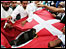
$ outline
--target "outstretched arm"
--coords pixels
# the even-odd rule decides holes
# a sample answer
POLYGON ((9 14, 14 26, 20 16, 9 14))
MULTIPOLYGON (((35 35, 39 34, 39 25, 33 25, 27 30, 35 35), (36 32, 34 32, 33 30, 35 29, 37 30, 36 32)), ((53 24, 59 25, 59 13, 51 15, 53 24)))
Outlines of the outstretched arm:
POLYGON ((60 8, 58 8, 54 7, 41 4, 37 4, 38 7, 44 7, 48 9, 53 12, 59 12, 64 13, 66 11, 64 9, 60 8))

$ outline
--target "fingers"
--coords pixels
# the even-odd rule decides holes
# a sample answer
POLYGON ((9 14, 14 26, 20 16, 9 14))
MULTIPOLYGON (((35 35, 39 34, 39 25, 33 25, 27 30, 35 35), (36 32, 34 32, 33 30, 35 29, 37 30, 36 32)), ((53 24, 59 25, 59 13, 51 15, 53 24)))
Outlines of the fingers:
POLYGON ((37 7, 41 6, 40 5, 40 3, 37 3, 37 7))
POLYGON ((24 26, 24 23, 21 23, 22 26, 24 26))
POLYGON ((37 5, 40 5, 40 3, 37 3, 37 5))
POLYGON ((65 27, 64 26, 61 30, 61 31, 65 31, 65 27))
POLYGON ((39 3, 35 4, 38 6, 41 4, 39 3))
POLYGON ((37 7, 44 7, 44 5, 39 3, 38 2, 37 7))
POLYGON ((64 35, 65 33, 65 27, 63 27, 61 31, 63 32, 64 35))
POLYGON ((8 21, 12 19, 11 15, 10 17, 9 15, 7 18, 8 21))
POLYGON ((51 14, 55 17, 57 16, 55 14, 51 14))
POLYGON ((7 24, 6 27, 7 28, 11 29, 12 28, 14 27, 10 24, 7 24))
POLYGON ((61 40, 60 39, 56 39, 58 40, 50 41, 48 44, 49 49, 50 48, 55 47, 61 43, 61 40))
POLYGON ((22 22, 21 21, 21 25, 24 26, 27 21, 26 20, 22 22))
POLYGON ((24 26, 24 22, 21 22, 21 26, 24 26))

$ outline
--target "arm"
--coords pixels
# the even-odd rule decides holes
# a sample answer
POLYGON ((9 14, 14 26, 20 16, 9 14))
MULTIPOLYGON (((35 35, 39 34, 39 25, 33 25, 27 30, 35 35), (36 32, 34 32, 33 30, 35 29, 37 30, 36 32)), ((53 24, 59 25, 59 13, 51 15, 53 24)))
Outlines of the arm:
POLYGON ((28 5, 26 9, 27 11, 28 16, 27 20, 26 20, 21 23, 22 25, 23 26, 24 26, 26 22, 30 22, 32 20, 32 16, 34 11, 32 7, 29 5, 28 5))
POLYGON ((11 16, 13 20, 16 18, 17 14, 19 14, 20 8, 20 6, 19 6, 12 12, 11 16))
POLYGON ((29 4, 27 7, 27 13, 29 17, 28 17, 27 21, 30 22, 32 19, 33 12, 35 12, 35 8, 34 10, 29 4))
POLYGON ((60 8, 58 8, 50 6, 51 7, 44 5, 36 5, 39 6, 44 7, 48 9, 53 12, 59 12, 64 13, 66 11, 64 9, 60 8))
POLYGON ((20 7, 19 5, 12 13, 11 15, 7 17, 7 20, 12 20, 10 19, 14 20, 16 17, 18 13, 19 15, 19 11, 20 7))
POLYGON ((43 6, 46 8, 52 11, 53 12, 61 12, 61 13, 65 12, 62 8, 58 8, 54 7, 50 6, 52 7, 47 6, 43 6))
POLYGON ((56 39, 58 40, 50 41, 48 44, 49 49, 50 48, 55 47, 61 43, 62 41, 60 39, 56 39))

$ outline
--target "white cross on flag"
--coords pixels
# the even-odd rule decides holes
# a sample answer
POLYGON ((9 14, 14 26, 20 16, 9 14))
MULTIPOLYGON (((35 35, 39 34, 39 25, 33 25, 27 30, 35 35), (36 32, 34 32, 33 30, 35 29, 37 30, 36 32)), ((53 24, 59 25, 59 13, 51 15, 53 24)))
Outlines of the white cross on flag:
MULTIPOLYGON (((17 30, 21 30, 24 31, 28 29, 35 28, 36 29, 36 32, 38 36, 38 38, 35 38, 25 43, 26 43, 16 47, 12 46, 12 48, 48 48, 48 44, 49 42, 57 39, 64 35, 63 34, 61 30, 66 25, 62 23, 60 23, 60 20, 55 19, 51 14, 52 14, 47 11, 47 10, 44 9, 36 11, 32 16, 33 16, 33 18, 31 22, 28 22, 25 24, 24 27, 21 26, 21 23, 20 23, 22 20, 20 20, 15 23, 14 26, 17 30)), ((16 34, 18 34, 18 33, 14 33, 17 32, 16 30, 15 32, 11 32, 11 35, 13 33, 14 39, 15 37, 19 37, 16 34)), ((19 32, 19 31, 18 31, 19 32)), ((20 31, 21 32, 21 31, 20 31)), ((20 34, 20 33, 19 34, 20 34)))
MULTIPOLYGON (((30 22, 25 24, 24 27, 21 28, 23 30, 34 28, 36 29, 36 32, 38 36, 38 38, 31 40, 23 45, 18 46, 18 47, 23 48, 47 48, 48 46, 49 41, 52 41, 57 39, 57 36, 59 39, 61 34, 62 35, 64 34, 60 31, 62 27, 63 29, 64 26, 65 25, 59 22, 61 21, 56 19, 51 15, 52 14, 47 11, 43 9, 41 10, 37 11, 31 16, 33 16, 33 20, 30 22)), ((18 28, 20 28, 20 25, 19 23, 18 28)))

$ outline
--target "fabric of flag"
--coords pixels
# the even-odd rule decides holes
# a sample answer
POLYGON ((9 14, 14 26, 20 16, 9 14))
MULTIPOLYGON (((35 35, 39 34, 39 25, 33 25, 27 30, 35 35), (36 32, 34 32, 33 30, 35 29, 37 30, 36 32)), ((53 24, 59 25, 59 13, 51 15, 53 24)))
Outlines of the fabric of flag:
MULTIPOLYGON (((15 27, 11 29, 8 28, 4 29, 4 26, 7 21, 7 19, 5 19, 1 18, 1 31, 6 38, 7 38, 9 42, 15 39, 17 35, 18 36, 22 31, 21 30, 17 30, 16 27, 15 27)), ((28 17, 23 18, 25 19, 21 19, 21 21, 23 21, 28 17)), ((14 25, 11 21, 9 24, 11 24, 13 26, 14 25)), ((17 22, 16 24, 18 25, 17 22)), ((21 24, 21 23, 20 22, 20 24, 21 24)))
POLYGON ((48 48, 48 43, 51 41, 58 39, 58 36, 63 34, 61 30, 65 25, 66 24, 60 23, 60 20, 55 19, 52 15, 51 13, 44 9, 40 10, 39 10, 33 13, 35 14, 31 15, 33 16, 33 20, 31 22, 27 22, 23 27, 21 24, 21 22, 25 19, 21 19, 15 22, 17 23, 13 24, 11 24, 15 27, 11 30, 7 29, 9 28, 5 29, 5 32, 3 33, 6 37, 8 40, 8 41, 12 41, 12 40, 16 39, 17 36, 24 31, 29 30, 27 29, 35 28, 36 30, 37 35, 38 37, 31 40, 27 42, 26 43, 16 47, 11 47, 14 48, 48 48), (7 32, 6 33, 6 31, 7 31, 7 32))
POLYGON ((6 38, 2 33, 1 31, 1 45, 5 47, 6 48, 11 48, 11 46, 6 38))

